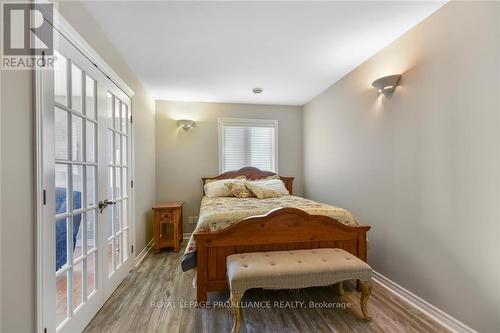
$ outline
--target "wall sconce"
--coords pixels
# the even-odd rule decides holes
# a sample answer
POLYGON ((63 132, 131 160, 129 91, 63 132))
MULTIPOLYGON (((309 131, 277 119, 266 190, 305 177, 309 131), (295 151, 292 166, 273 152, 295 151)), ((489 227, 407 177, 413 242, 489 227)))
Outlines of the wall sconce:
POLYGON ((192 120, 178 120, 177 123, 177 125, 181 127, 184 130, 188 130, 194 126, 195 124, 196 123, 192 120))
POLYGON ((372 86, 377 89, 379 93, 381 93, 385 95, 387 95, 393 92, 399 81, 401 77, 402 76, 398 74, 396 75, 391 75, 383 77, 380 78, 372 82, 372 86))

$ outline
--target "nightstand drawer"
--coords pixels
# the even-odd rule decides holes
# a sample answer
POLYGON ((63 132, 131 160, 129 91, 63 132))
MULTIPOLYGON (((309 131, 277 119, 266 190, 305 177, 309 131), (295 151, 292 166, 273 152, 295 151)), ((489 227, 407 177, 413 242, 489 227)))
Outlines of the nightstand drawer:
POLYGON ((159 215, 160 215, 160 222, 164 222, 162 223, 168 222, 172 223, 173 221, 173 213, 172 211, 168 211, 162 210, 159 215))

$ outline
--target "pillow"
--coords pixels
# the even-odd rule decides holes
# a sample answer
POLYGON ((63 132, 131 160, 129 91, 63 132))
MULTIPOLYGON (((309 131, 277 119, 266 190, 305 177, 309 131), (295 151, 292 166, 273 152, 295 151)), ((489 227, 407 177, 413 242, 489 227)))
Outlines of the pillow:
POLYGON ((246 198, 253 197, 253 195, 251 191, 246 187, 245 182, 228 182, 224 184, 230 191, 235 197, 242 198, 246 198))
POLYGON ((209 197, 230 197, 234 196, 228 187, 224 185, 225 183, 238 182, 243 182, 246 178, 243 176, 232 179, 210 180, 206 180, 204 188, 205 194, 209 197))
POLYGON ((242 180, 246 180, 246 176, 243 175, 232 178, 224 179, 206 179, 205 181, 205 185, 211 183, 211 182, 222 181, 226 181, 242 180))
POLYGON ((261 185, 265 185, 266 187, 270 187, 276 190, 282 194, 283 195, 290 195, 282 180, 280 179, 260 179, 262 180, 249 181, 245 182, 248 183, 261 185))
POLYGON ((283 193, 273 187, 268 185, 264 183, 254 182, 245 182, 246 187, 258 198, 260 199, 271 198, 280 197, 284 195, 283 193))
POLYGON ((275 179, 279 180, 281 179, 279 175, 275 174, 275 175, 264 177, 266 178, 262 178, 255 181, 267 180, 271 180, 275 179))

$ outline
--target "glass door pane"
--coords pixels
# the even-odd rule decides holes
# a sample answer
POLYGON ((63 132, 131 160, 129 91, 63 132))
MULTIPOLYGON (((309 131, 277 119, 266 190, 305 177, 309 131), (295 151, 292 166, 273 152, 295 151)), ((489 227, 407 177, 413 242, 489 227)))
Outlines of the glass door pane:
POLYGON ((97 207, 96 203, 97 187, 97 125, 96 108, 97 104, 96 83, 85 71, 73 63, 72 57, 65 57, 57 53, 54 87, 55 109, 54 125, 55 145, 55 207, 54 218, 56 262, 55 272, 56 294, 56 327, 65 326, 93 296, 93 292, 99 287, 96 277, 98 259, 97 232, 97 207), (84 85, 83 78, 87 78, 84 85))
POLYGON ((107 222, 108 237, 107 240, 108 252, 107 256, 108 260, 108 276, 112 277, 115 272, 120 269, 123 263, 129 259, 129 227, 127 222, 129 218, 129 205, 127 204, 129 191, 129 159, 130 157, 128 139, 129 135, 129 108, 126 102, 108 90, 107 97, 107 127, 106 144, 110 153, 112 154, 108 155, 108 192, 109 196, 115 203, 112 209, 112 213, 107 222))

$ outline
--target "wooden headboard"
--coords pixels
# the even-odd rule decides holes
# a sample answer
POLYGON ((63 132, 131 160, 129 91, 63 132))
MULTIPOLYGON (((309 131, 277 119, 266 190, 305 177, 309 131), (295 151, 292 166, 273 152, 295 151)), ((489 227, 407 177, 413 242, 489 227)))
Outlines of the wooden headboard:
MULTIPOLYGON (((202 184, 205 185, 206 180, 214 180, 234 178, 240 176, 245 176, 247 179, 254 180, 276 175, 276 173, 268 171, 264 171, 254 167, 245 167, 235 171, 228 171, 217 176, 213 177, 206 177, 202 178, 202 184)), ((285 186, 291 195, 293 194, 293 183, 294 177, 288 177, 280 176, 280 178, 284 183, 285 186)))

